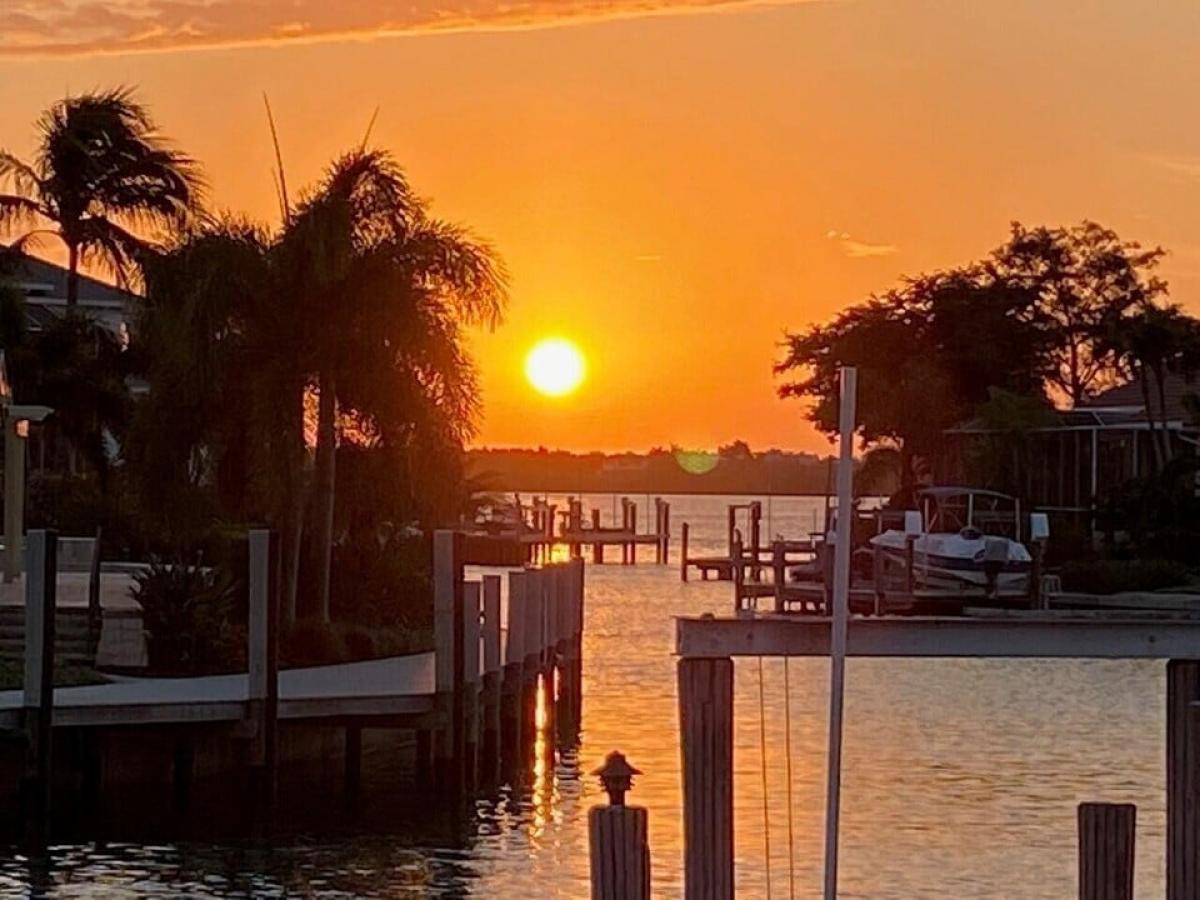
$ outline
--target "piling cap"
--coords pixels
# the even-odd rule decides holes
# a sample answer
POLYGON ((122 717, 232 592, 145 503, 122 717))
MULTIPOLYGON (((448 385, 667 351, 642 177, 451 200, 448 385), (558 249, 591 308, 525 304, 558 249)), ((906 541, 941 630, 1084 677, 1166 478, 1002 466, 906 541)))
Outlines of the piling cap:
POLYGON ((619 751, 614 751, 607 756, 603 766, 593 771, 593 775, 599 776, 605 791, 609 793, 611 802, 615 805, 623 805, 623 794, 632 787, 632 778, 636 775, 642 775, 641 771, 630 765, 623 753, 619 751))

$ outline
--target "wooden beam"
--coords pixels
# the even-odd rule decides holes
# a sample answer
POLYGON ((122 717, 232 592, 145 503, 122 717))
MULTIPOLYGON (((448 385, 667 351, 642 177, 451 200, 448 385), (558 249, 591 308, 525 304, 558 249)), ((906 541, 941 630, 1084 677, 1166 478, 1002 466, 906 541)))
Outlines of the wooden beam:
POLYGON ((1078 810, 1079 854, 1079 900, 1133 900, 1134 882, 1136 809, 1133 804, 1081 803, 1078 810))
POLYGON ((1200 797, 1200 705, 1200 662, 1176 659, 1168 662, 1166 692, 1167 712, 1166 731, 1167 828, 1166 843, 1167 875, 1167 900, 1194 900, 1200 893, 1200 852, 1200 809, 1196 808, 1200 797))
POLYGON ((254 530, 249 535, 248 634, 248 717, 256 726, 251 765, 256 801, 268 810, 274 806, 277 788, 279 690, 278 685, 278 539, 274 531, 254 530))
MULTIPOLYGON (((1184 659, 1200 661, 1200 620, 1154 620, 1130 618, 1084 619, 1056 616, 1022 618, 998 616, 994 617, 929 617, 855 618, 848 634, 847 656, 868 657, 1184 659)), ((818 657, 830 655, 830 620, 826 617, 763 618, 753 619, 680 618, 676 620, 676 654, 683 657, 775 656, 818 657)))
POLYGON ((22 814, 25 827, 26 850, 40 855, 48 846, 51 808, 52 782, 51 748, 54 698, 53 675, 54 668, 57 570, 57 535, 55 531, 37 530, 29 533, 26 540, 25 641, 24 675, 22 701, 26 749, 25 769, 22 787, 22 814))
POLYGON ((678 664, 678 679, 683 780, 685 864, 685 900, 731 900, 734 894, 733 779, 733 662, 726 659, 681 659, 678 664))

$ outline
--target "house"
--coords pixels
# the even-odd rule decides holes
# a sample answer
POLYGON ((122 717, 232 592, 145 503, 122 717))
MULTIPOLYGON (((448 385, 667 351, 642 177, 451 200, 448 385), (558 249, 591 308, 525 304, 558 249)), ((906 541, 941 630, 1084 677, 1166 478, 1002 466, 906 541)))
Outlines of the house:
POLYGON ((1006 434, 976 419, 947 432, 949 478, 988 481, 987 485, 1019 496, 1034 508, 1090 521, 1098 507, 1131 479, 1148 477, 1156 468, 1155 440, 1170 446, 1168 458, 1195 455, 1200 444, 1200 416, 1193 414, 1194 403, 1200 401, 1200 379, 1169 373, 1163 380, 1161 394, 1156 378, 1149 385, 1150 406, 1140 378, 1108 389, 1090 399, 1064 410, 1055 410, 1046 424, 1023 431, 1006 434))
MULTIPOLYGON (((68 270, 62 266, 25 254, 17 253, 9 271, 4 272, 4 279, 16 286, 24 295, 28 325, 32 331, 41 330, 56 318, 62 317, 67 309, 67 290, 68 270)), ((139 299, 137 295, 82 274, 79 279, 78 309, 123 339, 127 337, 139 299)))

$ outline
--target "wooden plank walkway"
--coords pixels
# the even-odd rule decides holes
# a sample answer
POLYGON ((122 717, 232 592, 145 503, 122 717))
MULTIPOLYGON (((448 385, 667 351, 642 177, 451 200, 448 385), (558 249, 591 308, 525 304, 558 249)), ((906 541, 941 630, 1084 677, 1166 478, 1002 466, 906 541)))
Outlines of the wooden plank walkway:
MULTIPOLYGON (((122 678, 106 684, 55 689, 54 694, 53 725, 58 726, 100 726, 232 721, 248 718, 250 701, 248 673, 190 678, 122 678)), ((435 691, 433 652, 372 661, 279 671, 279 719, 330 718, 342 716, 383 716, 423 714, 432 711, 435 691)), ((19 730, 22 726, 22 691, 0 691, 0 730, 19 730)))

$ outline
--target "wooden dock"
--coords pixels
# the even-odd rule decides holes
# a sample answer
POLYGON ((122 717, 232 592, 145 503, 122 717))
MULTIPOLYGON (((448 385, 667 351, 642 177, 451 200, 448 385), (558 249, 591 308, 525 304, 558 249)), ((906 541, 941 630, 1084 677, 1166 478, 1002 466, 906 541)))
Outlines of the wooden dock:
MULTIPOLYGON (((1193 813, 1196 788, 1200 780, 1200 669, 1200 615, 1153 617, 1127 612, 1082 613, 1036 611, 1028 613, 927 617, 850 617, 845 653, 854 658, 1156 659, 1167 662, 1167 900, 1193 900, 1200 895, 1200 818, 1193 813)), ((733 666, 737 657, 829 657, 833 619, 824 616, 745 615, 739 619, 683 618, 675 621, 682 748, 685 846, 685 898, 732 898, 734 881, 733 802, 736 787, 733 759, 733 666)))
POLYGON ((0 731, 24 740, 25 764, 19 791, 27 842, 35 849, 45 844, 51 816, 49 801, 52 783, 76 780, 98 795, 104 788, 95 775, 121 762, 94 758, 106 743, 93 737, 100 732, 136 734, 138 729, 173 728, 175 747, 184 747, 175 764, 176 789, 183 793, 205 752, 227 763, 232 745, 256 789, 248 801, 268 810, 273 806, 281 757, 295 758, 304 750, 280 745, 303 737, 305 727, 341 734, 347 791, 357 790, 363 728, 409 731, 416 735, 417 766, 445 796, 460 796, 497 783, 532 765, 539 694, 561 744, 575 743, 580 728, 584 569, 582 560, 510 571, 504 584, 499 574, 468 579, 467 535, 441 531, 434 537, 435 651, 402 657, 284 671, 278 669, 277 541, 272 533, 250 533, 248 672, 193 678, 125 678, 98 685, 54 689, 50 675, 54 649, 54 534, 31 532, 26 597, 25 683, 22 690, 0 692, 0 731), (94 736, 84 742, 93 755, 82 763, 88 773, 76 779, 55 756, 54 747, 77 744, 80 733, 94 736))
POLYGON ((668 564, 670 556, 670 503, 660 498, 653 499, 655 514, 653 531, 638 532, 638 504, 626 497, 620 498, 620 519, 607 526, 603 524, 601 509, 593 507, 586 517, 582 499, 569 496, 566 510, 561 510, 541 497, 535 497, 530 505, 519 507, 519 525, 499 531, 498 536, 526 547, 529 561, 551 560, 555 547, 566 547, 570 557, 582 556, 585 547, 591 549, 591 562, 596 565, 605 564, 607 548, 619 548, 621 565, 636 565, 639 547, 653 547, 653 559, 656 564, 668 564))

